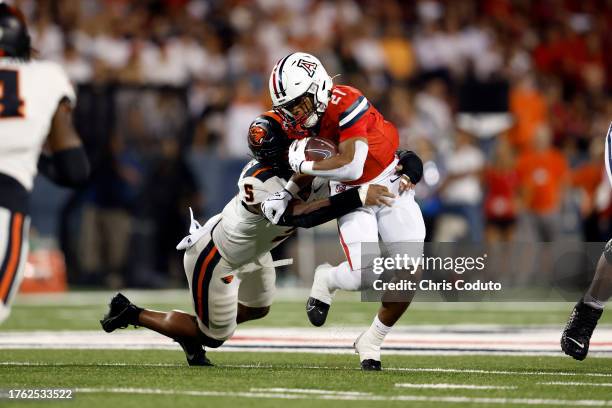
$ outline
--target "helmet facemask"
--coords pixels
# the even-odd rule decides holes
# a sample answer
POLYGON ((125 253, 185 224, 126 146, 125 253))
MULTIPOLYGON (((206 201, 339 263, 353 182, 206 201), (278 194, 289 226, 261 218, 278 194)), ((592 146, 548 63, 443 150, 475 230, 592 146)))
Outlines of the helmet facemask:
POLYGON ((317 101, 317 86, 314 82, 305 93, 274 109, 290 127, 302 127, 307 129, 316 126, 320 118, 321 113, 324 112, 325 108, 321 103, 317 101))

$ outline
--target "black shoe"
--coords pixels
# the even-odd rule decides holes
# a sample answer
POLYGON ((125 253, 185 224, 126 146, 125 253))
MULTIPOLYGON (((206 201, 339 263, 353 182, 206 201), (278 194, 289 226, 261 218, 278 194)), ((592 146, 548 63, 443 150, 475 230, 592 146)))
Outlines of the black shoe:
POLYGON ((138 316, 142 310, 142 309, 131 303, 125 296, 118 292, 112 299, 109 305, 109 311, 100 322, 104 331, 108 333, 112 332, 117 329, 122 329, 128 327, 129 324, 137 325, 138 321, 138 316))
POLYGON ((582 299, 574 307, 561 337, 561 348, 566 354, 577 360, 584 360, 588 354, 589 344, 591 337, 599 319, 602 314, 603 310, 594 308, 584 303, 582 299))
POLYGON ((381 371, 382 369, 381 365, 381 361, 379 361, 372 359, 368 359, 361 361, 361 369, 364 371, 381 371))
POLYGON ((182 348, 185 353, 187 361, 189 366, 214 366, 208 358, 206 357, 206 353, 203 346, 197 341, 192 339, 174 339, 182 348))
POLYGON ((315 326, 320 327, 325 323, 329 309, 330 309, 330 305, 312 297, 309 297, 306 304, 306 310, 309 321, 315 326))

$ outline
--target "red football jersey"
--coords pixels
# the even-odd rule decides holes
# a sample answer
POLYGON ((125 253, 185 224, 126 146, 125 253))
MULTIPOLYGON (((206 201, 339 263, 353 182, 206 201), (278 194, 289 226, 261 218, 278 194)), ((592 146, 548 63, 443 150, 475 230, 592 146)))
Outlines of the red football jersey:
POLYGON ((368 140, 369 149, 362 177, 356 180, 344 184, 361 184, 376 178, 394 159, 399 143, 399 136, 397 130, 393 124, 385 120, 383 116, 374 108, 360 91, 350 86, 339 85, 332 87, 332 92, 328 106, 321 120, 319 129, 318 136, 332 140, 337 144, 354 137, 362 137, 368 140))

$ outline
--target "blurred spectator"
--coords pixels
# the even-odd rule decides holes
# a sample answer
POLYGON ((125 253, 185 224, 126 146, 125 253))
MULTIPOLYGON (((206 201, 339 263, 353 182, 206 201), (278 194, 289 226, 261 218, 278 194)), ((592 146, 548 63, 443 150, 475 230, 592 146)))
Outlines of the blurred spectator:
POLYGON ((513 150, 506 137, 501 137, 498 141, 492 160, 485 170, 484 175, 484 183, 486 191, 484 202, 484 208, 486 220, 486 242, 511 241, 513 234, 519 209, 517 192, 519 188, 519 180, 513 150))
POLYGON ((521 183, 521 198, 522 204, 526 209, 526 216, 535 233, 536 241, 545 242, 555 241, 559 236, 561 224, 561 207, 563 203, 565 190, 568 182, 569 171, 567 161, 560 150, 551 145, 552 139, 551 129, 543 125, 536 130, 533 142, 533 150, 525 151, 519 156, 517 166, 521 183))
POLYGON ((606 237, 602 236, 599 224, 599 212, 596 207, 595 196, 598 188, 602 181, 607 181, 602 167, 602 163, 604 151, 604 144, 602 138, 592 140, 589 151, 589 157, 587 161, 573 170, 571 176, 571 185, 580 192, 581 203, 580 210, 582 218, 583 236, 586 241, 596 241, 605 240, 606 237))
POLYGON ((521 151, 528 149, 532 146, 532 139, 536 130, 547 120, 547 112, 545 100, 542 94, 537 88, 533 75, 524 75, 518 82, 511 91, 510 100, 510 111, 514 115, 516 123, 514 127, 509 134, 510 140, 515 148, 521 151))
POLYGON ((224 148, 226 156, 238 158, 247 158, 250 152, 248 145, 245 140, 249 126, 255 117, 266 110, 262 103, 257 97, 251 84, 246 80, 240 80, 236 87, 236 93, 227 110, 225 129, 224 148))
POLYGON ((144 180, 142 164, 137 154, 127 148, 120 137, 114 136, 111 143, 111 155, 97 171, 92 182, 92 191, 83 211, 83 216, 81 226, 81 238, 79 252, 81 256, 81 267, 84 274, 81 279, 81 284, 98 285, 103 283, 112 288, 120 288, 126 283, 125 268, 127 263, 133 225, 131 212, 144 180))
POLYGON ((475 144, 471 135, 459 129, 456 134, 454 147, 445 160, 447 174, 440 188, 440 192, 444 208, 444 212, 454 214, 464 218, 468 226, 468 239, 473 242, 481 242, 483 237, 483 229, 481 203, 483 193, 480 181, 481 173, 485 164, 485 158, 483 153, 475 144))

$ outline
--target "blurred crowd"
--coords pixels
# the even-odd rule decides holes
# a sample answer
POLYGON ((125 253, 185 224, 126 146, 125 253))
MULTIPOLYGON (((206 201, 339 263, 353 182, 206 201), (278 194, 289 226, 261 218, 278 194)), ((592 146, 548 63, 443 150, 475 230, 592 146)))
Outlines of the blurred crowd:
POLYGON ((80 90, 76 121, 93 156, 96 170, 92 185, 67 207, 80 209, 79 253, 90 254, 74 264, 92 276, 109 267, 119 286, 128 259, 139 253, 137 266, 162 272, 181 269, 172 251, 185 228, 187 205, 205 217, 219 211, 235 189, 235 180, 249 153, 245 138, 247 126, 256 115, 270 108, 267 84, 271 67, 284 55, 297 50, 313 53, 322 60, 335 82, 355 86, 400 130, 401 146, 419 152, 425 163, 424 179, 417 191, 428 226, 428 239, 486 241, 572 239, 594 241, 608 240, 611 230, 611 196, 602 161, 604 136, 612 116, 612 54, 603 50, 612 48, 612 2, 605 0, 419 0, 411 1, 389 0, 140 0, 15 0, 28 18, 38 57, 59 61, 80 90))

